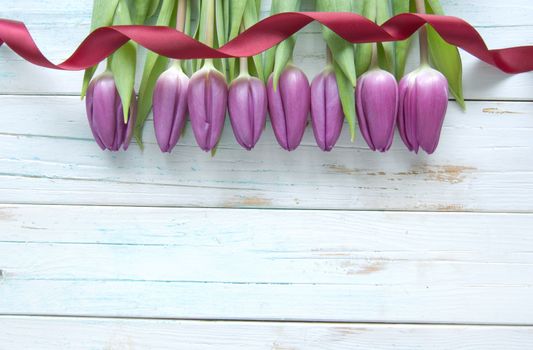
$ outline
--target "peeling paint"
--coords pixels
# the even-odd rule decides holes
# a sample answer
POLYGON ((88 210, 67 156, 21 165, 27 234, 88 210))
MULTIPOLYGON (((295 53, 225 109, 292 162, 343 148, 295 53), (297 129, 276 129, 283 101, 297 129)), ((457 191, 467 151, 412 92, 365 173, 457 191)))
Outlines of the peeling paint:
POLYGON ((415 167, 413 170, 406 172, 402 172, 396 173, 396 175, 403 176, 417 176, 421 175, 426 176, 426 181, 431 181, 444 182, 452 184, 456 184, 460 183, 464 181, 466 177, 466 173, 472 172, 478 169, 473 167, 449 165, 439 166, 424 165, 424 166, 415 167))
POLYGON ((272 204, 272 200, 270 199, 257 196, 247 197, 242 197, 238 196, 228 200, 223 203, 223 207, 227 208, 242 207, 270 207, 272 204))
POLYGON ((496 114, 500 115, 505 114, 526 114, 521 112, 516 112, 512 111, 504 110, 497 108, 485 108, 481 111, 483 111, 483 113, 492 114, 496 114))
POLYGON ((344 261, 339 265, 346 270, 347 275, 367 275, 379 272, 385 269, 386 263, 383 261, 375 261, 361 266, 361 265, 352 261, 344 261))

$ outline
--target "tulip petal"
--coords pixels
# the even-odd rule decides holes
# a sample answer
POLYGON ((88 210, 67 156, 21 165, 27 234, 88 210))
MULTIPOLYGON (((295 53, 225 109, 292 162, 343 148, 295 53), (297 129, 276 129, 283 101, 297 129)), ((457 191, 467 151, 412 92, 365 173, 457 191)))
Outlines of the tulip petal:
POLYGON ((89 125, 94 138, 98 145, 102 150, 106 150, 105 146, 99 136, 94 127, 93 106, 95 81, 93 80, 90 84, 87 91, 86 96, 86 109, 89 125))
POLYGON ((106 149, 114 150, 114 146, 116 130, 116 101, 118 98, 118 94, 112 77, 103 76, 103 78, 96 80, 93 96, 92 111, 93 129, 106 149))
POLYGON ((123 147, 124 151, 127 151, 131 142, 133 136, 134 130, 135 125, 137 117, 138 103, 134 92, 132 92, 131 102, 130 107, 128 122, 126 126, 125 134, 123 143, 123 147))
POLYGON ((365 83, 365 79, 360 79, 360 80, 356 88, 356 99, 357 113, 358 121, 361 133, 362 133, 363 137, 372 151, 376 150, 371 137, 367 121, 367 117, 365 114, 366 110, 362 107, 365 101, 365 98, 363 94, 365 83))
POLYGON ((327 130, 326 121, 326 99, 325 74, 321 72, 313 81, 311 85, 311 112, 313 132, 319 149, 326 150, 326 134, 327 130))
POLYGON ((252 78, 250 82, 250 86, 252 99, 254 101, 253 106, 253 118, 254 122, 253 129, 253 141, 252 148, 256 145, 260 138, 264 130, 266 121, 267 107, 267 95, 266 88, 264 84, 260 79, 256 78, 252 78))
POLYGON ((273 77, 271 76, 268 82, 268 108, 270 116, 272 127, 276 138, 281 147, 285 149, 285 150, 289 150, 287 135, 287 126, 286 124, 284 107, 280 89, 279 86, 275 90, 273 84, 273 77))
POLYGON ((326 116, 325 151, 331 151, 337 142, 340 136, 344 122, 344 115, 335 74, 333 72, 327 75, 325 82, 326 116))
POLYGON ((224 76, 213 68, 205 68, 195 73, 189 83, 188 106, 191 123, 196 140, 201 149, 205 151, 210 151, 217 145, 224 123, 227 100, 227 87, 224 76))
POLYGON ((245 149, 250 150, 255 146, 264 128, 266 117, 266 90, 264 85, 261 80, 253 77, 242 77, 236 79, 231 85, 229 93, 228 104, 233 131, 238 143, 245 149))
POLYGON ((322 150, 327 152, 331 151, 338 140, 342 129, 344 118, 338 87, 334 71, 327 68, 313 80, 311 87, 311 112, 313 132, 318 146, 322 150))
POLYGON ((289 68, 281 75, 278 88, 282 97, 286 125, 287 137, 287 145, 289 151, 295 150, 299 145, 303 137, 310 109, 310 88, 308 80, 304 73, 298 69, 291 69, 289 68))
POLYGON ((431 70, 431 74, 429 73, 419 76, 417 80, 417 125, 416 134, 421 148, 429 154, 434 153, 438 144, 448 104, 448 92, 446 79, 439 71, 431 70))
POLYGON ((187 107, 187 99, 189 79, 184 73, 177 69, 171 68, 162 74, 157 81, 154 91, 153 105, 154 123, 155 132, 157 141, 162 152, 169 152, 174 148, 178 141, 185 123, 185 118, 187 107))

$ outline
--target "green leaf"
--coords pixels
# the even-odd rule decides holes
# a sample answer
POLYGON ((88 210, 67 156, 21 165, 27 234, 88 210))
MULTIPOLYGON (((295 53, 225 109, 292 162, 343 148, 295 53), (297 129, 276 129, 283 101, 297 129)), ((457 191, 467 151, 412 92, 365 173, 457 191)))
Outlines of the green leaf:
POLYGON ((428 13, 439 15, 444 15, 444 11, 442 6, 441 5, 439 0, 426 0, 426 6, 428 13))
POLYGON ((133 4, 134 22, 136 24, 143 24, 148 16, 150 9, 151 4, 152 6, 152 1, 148 0, 133 0, 133 4))
POLYGON ((229 22, 229 35, 228 40, 235 38, 239 34, 241 25, 243 21, 243 17, 247 6, 248 0, 231 0, 230 2, 229 13, 230 17, 229 22))
POLYGON ((139 145, 142 145, 142 133, 144 125, 152 107, 153 101, 153 93, 158 77, 167 69, 168 63, 167 57, 155 55, 156 59, 152 66, 152 68, 147 77, 143 77, 142 83, 139 92, 137 117, 135 129, 135 137, 139 145))
MULTIPOLYGON (((384 43, 378 43, 378 56, 379 64, 381 68, 390 72, 394 74, 394 44, 391 42, 386 42, 384 43)), ((387 21, 391 16, 390 11, 389 0, 375 0, 376 4, 376 23, 381 25, 387 21)))
MULTIPOLYGON (((132 42, 127 42, 112 55, 111 65, 111 70, 113 73, 116 86, 122 102, 124 115, 124 121, 127 122, 134 88, 136 64, 137 46, 132 42)), ((131 18, 127 4, 125 0, 121 0, 118 5, 115 13, 114 24, 121 25, 131 24, 131 18)))
MULTIPOLYGON (((215 26, 216 34, 215 32, 216 40, 215 47, 221 47, 227 42, 225 28, 225 23, 226 21, 224 17, 224 11, 222 1, 215 1, 215 26)), ((220 72, 226 77, 227 73, 226 65, 227 63, 226 59, 218 59, 214 61, 215 65, 220 72)))
MULTIPOLYGON (((259 10, 257 7, 257 1, 253 0, 249 0, 247 8, 246 6, 243 22, 245 29, 249 28, 256 24, 259 20, 259 10)), ((260 53, 259 55, 253 56, 250 63, 250 69, 252 74, 262 80, 265 80, 263 69, 263 57, 260 53)))
POLYGON ((356 124, 355 95, 355 91, 353 86, 348 78, 338 64, 335 61, 333 64, 336 76, 339 93, 345 117, 348 122, 350 129, 351 138, 352 142, 355 138, 356 132, 356 124))
MULTIPOLYGON (((462 61, 457 47, 447 43, 431 26, 427 26, 429 49, 429 54, 432 65, 446 77, 448 81, 450 91, 462 109, 466 108, 464 99, 462 81, 462 61)), ((437 0, 426 0, 427 12, 431 14, 442 14, 442 8, 437 0)))
MULTIPOLYGON (((281 73, 292 59, 296 40, 294 36, 292 36, 267 52, 266 57, 265 70, 266 80, 272 71, 273 77, 274 88, 276 88, 281 73)), ((299 0, 272 0, 271 9, 272 14, 296 11, 300 9, 301 1, 299 0)))
POLYGON ((462 62, 458 51, 456 47, 449 44, 443 40, 440 36, 433 28, 428 26, 429 55, 433 66, 447 78, 450 91, 457 101, 458 104, 464 109, 466 108, 464 100, 462 84, 462 62))
MULTIPOLYGON (((387 51, 388 47, 383 44, 385 43, 377 43, 378 64, 380 68, 390 72, 393 73, 394 71, 394 63, 393 59, 392 54, 391 52, 387 51)), ((393 48, 391 47, 390 47, 391 50, 393 48)))
MULTIPOLYGON (((348 42, 326 27, 323 27, 323 36, 329 47, 336 62, 350 81, 353 87, 355 86, 357 77, 356 74, 354 49, 353 44, 348 42)), ((352 8, 352 0, 317 0, 316 5, 317 11, 326 12, 351 12, 352 8)))
MULTIPOLYGON (((243 21, 243 17, 249 1, 247 0, 231 0, 229 7, 229 33, 228 40, 232 40, 234 38, 239 34, 243 21)), ((228 59, 229 73, 229 81, 233 80, 237 74, 238 64, 238 60, 232 58, 228 59)))
MULTIPOLYGON (((410 38, 402 41, 395 42, 394 47, 394 55, 396 59, 395 70, 395 77, 399 80, 404 76, 407 58, 412 39, 410 38)), ((401 13, 406 13, 410 12, 410 0, 392 0, 392 4, 393 14, 397 15, 401 13)))
MULTIPOLYGON (((372 44, 368 43, 357 45, 355 56, 355 60, 356 70, 357 76, 360 76, 366 72, 370 67, 372 59, 372 44)), ((375 22, 377 14, 377 8, 375 0, 364 0, 363 5, 363 10, 362 14, 367 18, 375 22)))
POLYGON ((111 69, 113 73, 116 86, 122 102, 124 113, 124 121, 127 122, 134 88, 137 47, 133 43, 129 42, 125 44, 113 54, 113 58, 111 62, 111 69))
POLYGON ((280 43, 277 47, 274 61, 273 78, 273 85, 274 89, 276 91, 279 78, 289 62, 292 60, 294 48, 296 43, 296 38, 293 36, 280 43))
MULTIPOLYGON (((112 24, 115 13, 119 0, 94 0, 91 24, 91 32, 98 28, 111 25, 112 24)), ((85 70, 84 77, 82 85, 81 98, 83 99, 85 96, 90 82, 96 70, 98 65, 85 70)))
MULTIPOLYGON (((156 82, 161 73, 166 69, 168 63, 168 59, 150 51, 147 54, 142 76, 139 92, 137 118, 135 128, 135 138, 142 148, 142 133, 143 127, 152 107, 152 97, 156 82)), ((176 0, 162 0, 161 9, 155 25, 164 26, 175 25, 176 17, 176 0)))
POLYGON ((153 17, 156 13, 158 9, 161 2, 160 0, 151 0, 150 2, 150 6, 148 12, 147 18, 153 17))

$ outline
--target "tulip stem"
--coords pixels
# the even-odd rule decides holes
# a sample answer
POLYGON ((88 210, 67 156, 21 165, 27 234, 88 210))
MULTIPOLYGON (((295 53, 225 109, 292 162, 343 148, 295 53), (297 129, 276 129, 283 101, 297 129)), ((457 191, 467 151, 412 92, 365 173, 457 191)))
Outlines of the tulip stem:
MULTIPOLYGON (((428 37, 426 25, 425 25, 420 28, 419 32, 420 52, 420 60, 421 64, 428 64, 429 59, 428 58, 428 37)), ((416 9, 418 13, 422 14, 426 14, 425 0, 416 0, 416 9)))
POLYGON ((215 0, 204 0, 208 2, 207 3, 208 10, 207 11, 207 17, 205 30, 206 36, 206 44, 211 47, 213 47, 214 41, 215 19, 215 0))
MULTIPOLYGON (((240 76, 248 76, 249 74, 248 57, 240 57, 239 60, 240 76)), ((242 22, 240 29, 240 33, 244 32, 245 30, 244 24, 242 22)))
POLYGON ((177 10, 177 14, 176 29, 179 31, 183 32, 185 28, 186 15, 187 9, 187 0, 178 0, 177 10))
MULTIPOLYGON (((184 32, 185 28, 186 17, 187 9, 187 0, 177 0, 178 2, 177 6, 176 25, 176 29, 181 32, 184 32)), ((174 66, 179 67, 181 70, 181 65, 180 60, 176 59, 175 61, 174 59, 174 66)))
MULTIPOLYGON (((216 24, 215 3, 216 0, 203 0, 207 2, 207 9, 205 25, 204 32, 206 33, 205 42, 208 46, 213 47, 214 45, 214 40, 215 28, 216 24)), ((213 60, 211 59, 206 59, 203 66, 213 66, 213 60)))
POLYGON ((378 43, 372 43, 372 48, 370 69, 374 69, 379 67, 378 54, 378 43))
POLYGON ((239 60, 240 72, 240 76, 242 76, 249 75, 248 64, 248 57, 240 57, 239 60))

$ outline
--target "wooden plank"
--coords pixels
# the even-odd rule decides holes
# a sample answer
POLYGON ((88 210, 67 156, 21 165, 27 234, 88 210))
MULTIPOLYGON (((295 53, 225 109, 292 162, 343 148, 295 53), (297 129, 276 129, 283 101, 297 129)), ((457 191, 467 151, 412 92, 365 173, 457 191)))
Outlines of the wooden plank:
POLYGON ((425 323, 533 324, 533 309, 531 302, 533 279, 533 239, 529 235, 533 222, 533 214, 480 214, 251 210, 36 206, 2 206, 0 212, 0 267, 2 274, 0 285, 0 314, 147 317, 195 319, 239 319, 425 323))
MULTIPOLYGON (((38 0, 22 0, 4 10, 3 16, 24 20, 35 37, 37 43, 54 62, 66 58, 88 33, 90 25, 91 1, 79 1, 74 4, 65 0, 50 1, 45 4, 38 0)), ((532 13, 529 0, 514 0, 505 2, 505 11, 502 11, 502 4, 496 0, 485 1, 481 4, 472 4, 448 0, 442 3, 449 14, 462 17, 476 25, 491 48, 533 44, 533 28, 530 19, 532 13)), ((79 94, 82 72, 74 73, 50 71, 35 67, 22 61, 7 49, 0 50, 0 94, 79 94)), ((464 54, 465 78, 465 96, 470 99, 532 100, 533 80, 533 73, 509 76, 480 62, 468 54, 464 54)), ((298 40, 294 61, 305 70, 309 77, 314 77, 323 67, 325 63, 324 45, 318 25, 311 25, 298 40)), ((417 55, 414 49, 409 66, 414 68, 417 55)), ((263 16, 267 15, 270 1, 264 1, 263 16)), ((311 1, 306 1, 303 8, 308 10, 312 9, 311 1)))
POLYGON ((63 348, 89 349, 172 349, 233 350, 239 348, 250 350, 285 350, 352 349, 398 350, 429 349, 441 350, 448 349, 465 350, 474 349, 497 350, 521 350, 533 347, 533 329, 529 327, 461 326, 446 326, 351 324, 268 323, 260 322, 214 322, 154 320, 94 319, 26 317, 0 317, 0 342, 5 349, 28 349, 43 350, 63 348))
POLYGON ((143 154, 135 144, 128 153, 113 154, 101 152, 94 142, 87 124, 83 105, 76 97, 40 97, 2 96, 0 100, 0 115, 6 116, 0 129, 0 199, 5 203, 142 205, 146 206, 300 208, 421 210, 530 212, 533 208, 533 161, 532 157, 533 103, 469 102, 468 113, 463 113, 452 102, 445 124, 440 148, 434 156, 416 155, 407 152, 398 136, 390 153, 383 155, 370 152, 360 137, 352 144, 346 127, 336 150, 330 154, 319 151, 308 128, 303 144, 296 152, 289 153, 281 150, 268 126, 257 148, 251 152, 244 151, 236 143, 228 122, 216 158, 204 153, 197 147, 190 129, 172 155, 162 155, 154 141, 152 121, 147 124, 145 136, 146 146, 143 154))

